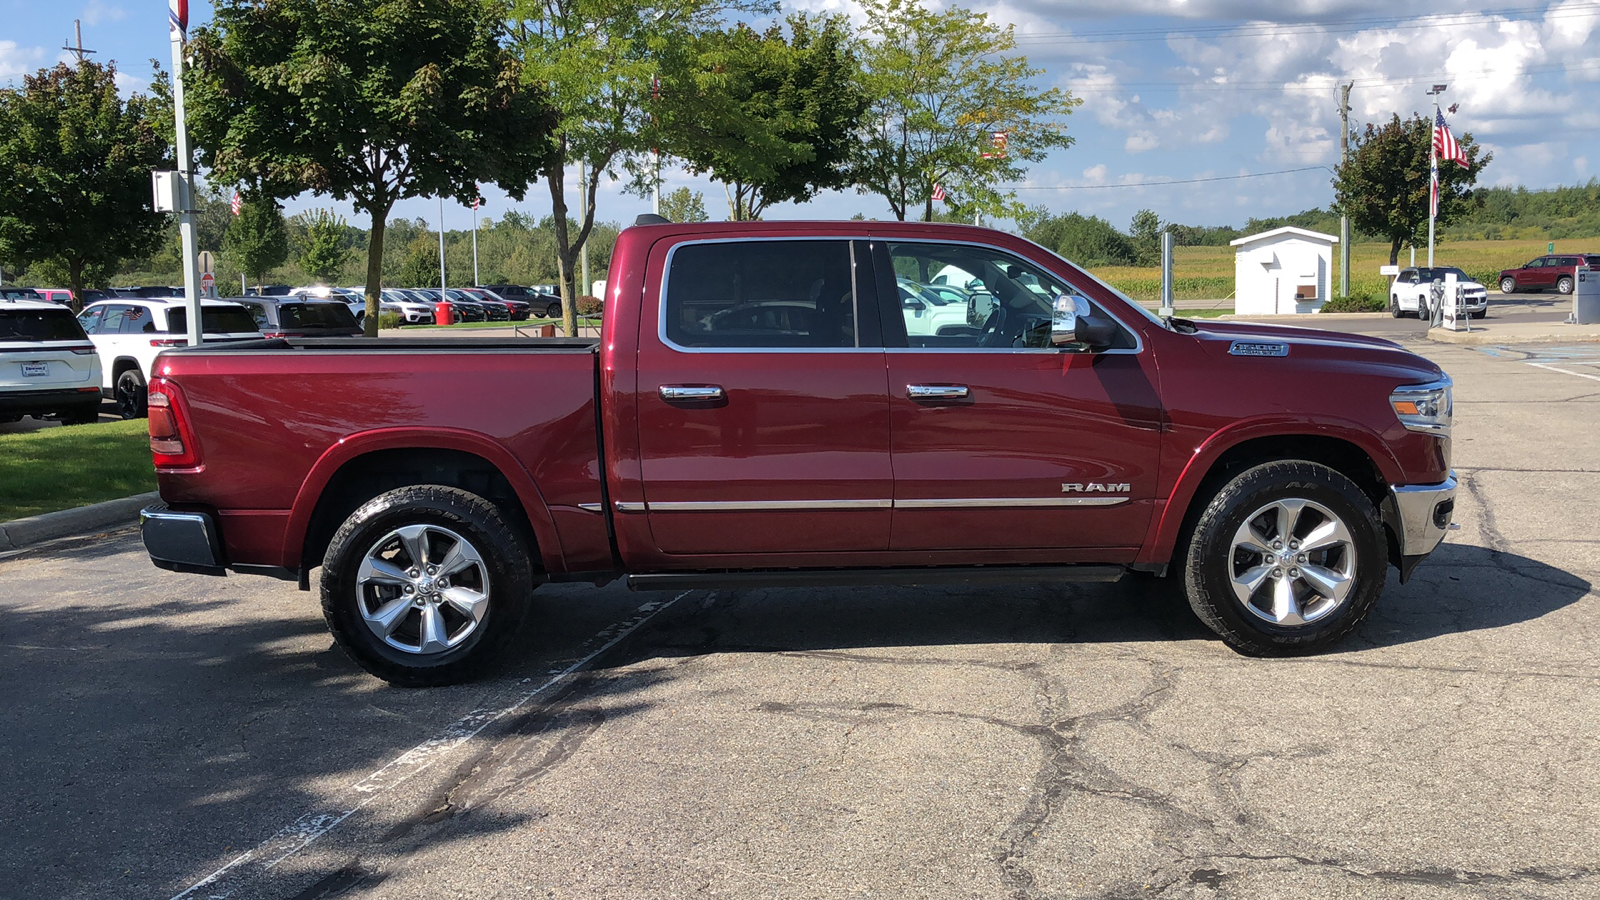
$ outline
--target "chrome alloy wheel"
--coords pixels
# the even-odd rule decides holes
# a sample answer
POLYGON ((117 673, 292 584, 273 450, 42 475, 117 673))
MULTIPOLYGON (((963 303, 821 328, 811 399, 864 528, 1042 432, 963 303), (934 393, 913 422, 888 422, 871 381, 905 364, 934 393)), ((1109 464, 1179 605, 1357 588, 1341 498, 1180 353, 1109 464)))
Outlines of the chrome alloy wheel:
POLYGON ((423 655, 442 653, 459 645, 471 635, 483 619, 489 604, 489 580, 486 566, 480 553, 460 534, 437 525, 407 525, 388 532, 367 550, 356 576, 357 609, 371 631, 389 646, 408 653, 423 655))
POLYGON ((1309 625, 1327 617, 1343 605, 1353 586, 1356 566, 1355 542, 1345 523, 1327 508, 1309 500, 1286 498, 1267 504, 1250 515, 1233 535, 1229 572, 1232 589, 1244 608, 1264 622, 1281 627, 1309 625))

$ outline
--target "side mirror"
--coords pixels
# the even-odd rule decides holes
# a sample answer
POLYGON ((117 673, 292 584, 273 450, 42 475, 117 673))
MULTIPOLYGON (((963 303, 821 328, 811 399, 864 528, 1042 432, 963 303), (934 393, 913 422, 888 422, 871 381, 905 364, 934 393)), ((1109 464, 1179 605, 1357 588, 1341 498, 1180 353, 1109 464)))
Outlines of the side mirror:
POLYGON ((1061 294, 1055 300, 1051 329, 1051 343, 1057 347, 1073 343, 1085 344, 1091 352, 1099 352, 1110 348, 1115 340, 1117 327, 1111 322, 1093 316, 1088 301, 1081 296, 1061 294))

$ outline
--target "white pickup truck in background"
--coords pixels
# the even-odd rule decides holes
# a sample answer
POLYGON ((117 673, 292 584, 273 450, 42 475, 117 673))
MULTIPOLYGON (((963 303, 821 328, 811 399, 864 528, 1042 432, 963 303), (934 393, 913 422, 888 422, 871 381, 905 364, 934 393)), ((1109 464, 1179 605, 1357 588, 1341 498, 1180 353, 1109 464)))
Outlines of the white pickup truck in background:
POLYGON ((1443 282, 1448 274, 1454 274, 1459 285, 1463 289, 1467 312, 1473 318, 1485 318, 1487 311, 1487 290, 1483 285, 1469 278, 1462 270, 1452 267, 1409 267, 1401 270, 1392 285, 1389 307, 1391 313, 1396 319, 1406 314, 1416 315, 1420 318, 1430 318, 1432 313, 1430 295, 1432 282, 1436 280, 1443 282))

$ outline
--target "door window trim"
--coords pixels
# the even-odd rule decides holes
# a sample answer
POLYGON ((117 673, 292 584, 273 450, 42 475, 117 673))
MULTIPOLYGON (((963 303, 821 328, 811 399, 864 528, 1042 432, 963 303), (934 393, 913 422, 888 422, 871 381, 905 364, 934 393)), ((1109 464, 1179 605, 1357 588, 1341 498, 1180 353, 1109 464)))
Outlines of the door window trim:
MULTIPOLYGON (((1066 278, 1048 267, 1006 248, 979 241, 925 238, 901 238, 880 235, 871 238, 871 257, 876 279, 880 318, 884 323, 884 344, 886 353, 930 353, 937 354, 982 352, 988 354, 1064 354, 1069 352, 1062 348, 911 347, 905 329, 903 315, 898 307, 899 299, 894 280, 894 271, 888 248, 888 243, 905 244, 913 243, 969 246, 991 251, 1013 258, 1022 263, 1042 269, 1077 288, 1087 297, 1086 292, 1070 278, 1066 278), (893 339, 903 346, 890 346, 893 339), (889 325, 891 321, 899 327, 889 325)), ((1142 334, 1109 309, 1104 301, 1094 300, 1095 305, 1133 339, 1134 347, 1110 349, 1086 355, 1137 355, 1145 349, 1142 334)))
POLYGON ((773 354, 807 354, 870 353, 879 354, 884 353, 883 326, 876 316, 878 312, 877 291, 871 278, 863 278, 863 266, 871 273, 871 261, 866 238, 849 236, 776 235, 772 236, 693 239, 676 242, 668 250, 662 265, 660 290, 658 298, 657 338, 665 347, 678 353, 697 354, 773 354), (673 258, 680 248, 699 245, 737 243, 766 243, 779 242, 836 242, 845 244, 850 263, 855 324, 858 345, 854 347, 687 347, 670 340, 667 330, 668 291, 673 258))

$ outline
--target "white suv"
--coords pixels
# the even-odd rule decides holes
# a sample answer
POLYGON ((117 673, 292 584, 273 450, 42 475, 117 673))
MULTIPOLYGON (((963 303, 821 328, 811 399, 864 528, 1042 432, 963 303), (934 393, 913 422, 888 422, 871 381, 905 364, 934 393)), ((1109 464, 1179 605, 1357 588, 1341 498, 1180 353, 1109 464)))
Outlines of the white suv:
POLYGON ((1440 266, 1432 268, 1420 267, 1402 269, 1391 287, 1390 313, 1393 317, 1398 318, 1405 314, 1414 314, 1423 319, 1431 318, 1431 287, 1434 280, 1442 282, 1449 273, 1455 274, 1458 285, 1463 290, 1463 298, 1470 318, 1485 318, 1488 306, 1487 291, 1483 285, 1473 280, 1458 268, 1440 266))
MULTIPOLYGON (((135 298, 129 297, 97 302, 85 308, 78 318, 98 354, 101 366, 103 391, 115 400, 120 414, 127 419, 142 417, 146 412, 146 387, 155 357, 165 349, 186 345, 187 313, 183 298, 135 298)), ((240 304, 205 299, 202 303, 202 340, 208 343, 262 338, 251 312, 240 304)))
POLYGON ((0 302, 0 421, 16 421, 23 416, 56 417, 67 425, 92 423, 99 418, 101 367, 94 348, 68 308, 46 301, 16 300, 0 302))

